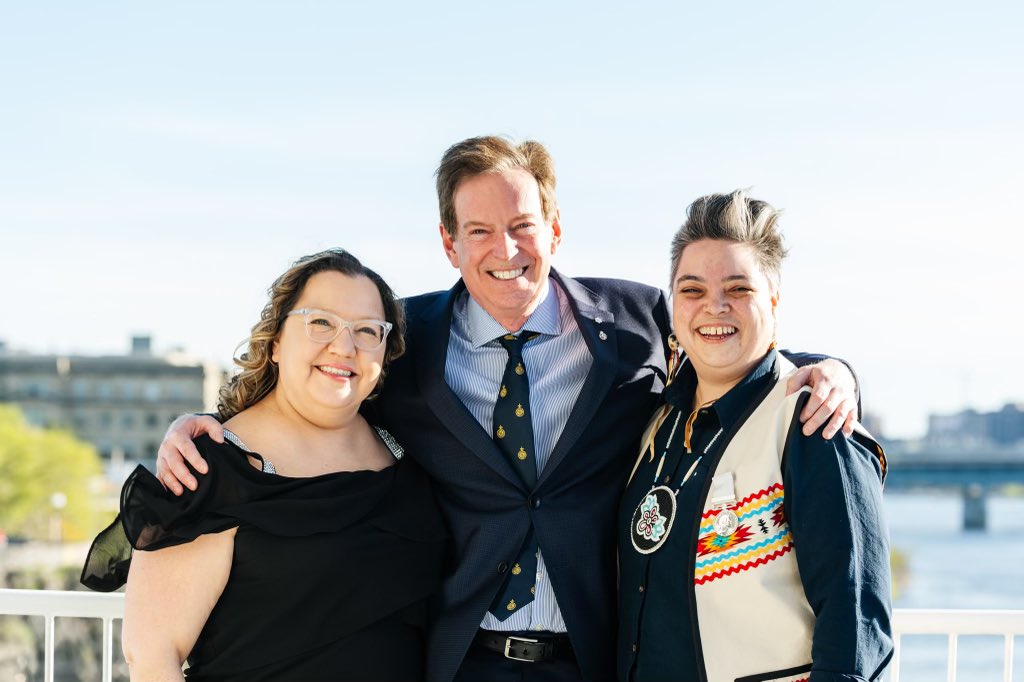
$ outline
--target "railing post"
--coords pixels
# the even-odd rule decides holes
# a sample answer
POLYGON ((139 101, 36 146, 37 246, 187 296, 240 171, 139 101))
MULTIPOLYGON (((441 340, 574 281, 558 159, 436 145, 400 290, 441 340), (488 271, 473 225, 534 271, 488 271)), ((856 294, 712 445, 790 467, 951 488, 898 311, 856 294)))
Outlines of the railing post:
POLYGON ((1008 634, 1004 636, 1004 659, 1003 682, 1012 682, 1013 672, 1014 634, 1008 634))
POLYGON ((900 672, 901 635, 897 632, 893 633, 894 641, 894 654, 889 666, 889 672, 891 673, 889 677, 889 682, 899 682, 900 672))
POLYGON ((54 650, 55 646, 54 625, 55 617, 50 614, 44 615, 44 678, 45 682, 54 682, 54 650))
POLYGON ((112 619, 104 616, 103 621, 102 652, 102 682, 112 682, 112 663, 113 655, 112 642, 113 638, 112 619))
POLYGON ((947 668, 947 682, 956 682, 957 654, 958 635, 954 634, 949 634, 948 639, 947 668))

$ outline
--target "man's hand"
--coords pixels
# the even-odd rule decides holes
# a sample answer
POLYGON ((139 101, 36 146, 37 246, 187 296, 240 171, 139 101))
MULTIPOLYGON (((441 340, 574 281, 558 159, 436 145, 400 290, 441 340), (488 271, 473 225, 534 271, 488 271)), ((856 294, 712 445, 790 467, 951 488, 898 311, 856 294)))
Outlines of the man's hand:
POLYGON ((813 435, 827 420, 829 422, 823 431, 824 438, 830 439, 841 430, 848 437, 852 435, 857 419, 856 383, 852 374, 842 362, 834 359, 827 359, 819 363, 799 368, 787 381, 787 393, 793 393, 805 385, 811 388, 809 400, 798 418, 804 423, 802 431, 805 436, 813 435))
POLYGON ((193 444, 192 438, 206 433, 216 442, 223 443, 223 430, 219 422, 210 416, 202 415, 182 415, 172 422, 158 451, 156 476, 166 488, 176 495, 180 495, 184 492, 182 484, 194 491, 197 487, 197 481, 185 465, 185 459, 200 473, 207 473, 207 465, 193 444))

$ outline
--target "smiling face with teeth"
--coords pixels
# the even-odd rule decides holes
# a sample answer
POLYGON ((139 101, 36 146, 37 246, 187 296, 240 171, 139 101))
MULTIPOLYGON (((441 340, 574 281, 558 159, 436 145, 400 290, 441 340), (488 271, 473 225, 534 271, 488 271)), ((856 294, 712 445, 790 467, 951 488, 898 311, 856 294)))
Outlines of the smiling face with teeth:
POLYGON ((492 317, 510 331, 519 331, 541 301, 547 289, 552 257, 560 244, 561 234, 557 211, 550 221, 545 220, 537 181, 528 171, 517 168, 500 172, 485 173, 464 179, 455 191, 453 202, 458 223, 453 237, 441 224, 440 233, 445 251, 452 265, 458 268, 469 293, 492 317))
POLYGON ((741 380, 767 354, 774 335, 778 293, 759 265, 754 247, 748 244, 720 240, 704 239, 686 245, 673 278, 673 327, 675 335, 692 363, 699 379, 703 400, 717 398, 741 380))
MULTIPOLYGON (((355 348, 349 329, 345 329, 332 341, 327 343, 312 341, 306 334, 303 315, 292 315, 285 319, 278 337, 273 343, 271 358, 278 366, 278 380, 271 396, 283 409, 291 409, 318 425, 326 425, 354 414, 376 385, 381 375, 386 345, 372 351, 355 348)), ((311 308, 331 312, 346 320, 385 319, 384 306, 376 285, 366 276, 351 276, 335 271, 326 271, 310 276, 295 304, 295 308, 311 308)))

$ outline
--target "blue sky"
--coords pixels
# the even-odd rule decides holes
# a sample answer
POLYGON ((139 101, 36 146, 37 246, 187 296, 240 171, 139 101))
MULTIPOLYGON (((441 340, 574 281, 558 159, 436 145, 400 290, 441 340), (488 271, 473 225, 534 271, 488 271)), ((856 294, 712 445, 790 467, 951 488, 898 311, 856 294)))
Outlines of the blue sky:
POLYGON ((90 353, 121 352, 134 332, 152 332, 157 349, 176 347, 225 363, 258 315, 267 285, 296 257, 330 246, 345 246, 382 273, 402 295, 449 287, 456 277, 440 250, 432 173, 441 154, 454 141, 485 132, 540 139, 556 156, 564 242, 555 264, 568 274, 626 277, 662 286, 667 282, 667 245, 689 202, 701 194, 742 187, 786 210, 782 225, 792 254, 784 265, 781 340, 788 347, 841 355, 859 368, 867 402, 894 436, 920 434, 926 413, 1024 400, 1017 350, 1024 344, 1020 266, 1024 51, 1017 32, 1024 22, 1021 3, 866 3, 833 8, 809 2, 640 3, 634 8, 593 3, 396 3, 351 7, 325 2, 25 3, 0 0, 0 337, 13 349, 90 353))

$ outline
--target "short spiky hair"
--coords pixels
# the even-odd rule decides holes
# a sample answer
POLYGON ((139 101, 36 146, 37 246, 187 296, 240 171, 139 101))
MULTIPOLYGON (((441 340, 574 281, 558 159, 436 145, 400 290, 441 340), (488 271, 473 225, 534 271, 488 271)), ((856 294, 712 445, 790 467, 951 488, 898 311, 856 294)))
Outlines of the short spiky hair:
POLYGON ((530 140, 517 144, 506 138, 495 136, 482 136, 468 139, 451 146, 444 154, 435 175, 441 222, 451 237, 456 237, 458 225, 454 207, 454 196, 459 185, 465 179, 488 173, 499 173, 503 171, 519 168, 529 172, 537 181, 539 188, 544 220, 550 223, 556 214, 557 204, 555 193, 556 180, 553 159, 545 147, 538 142, 530 140))
POLYGON ((761 269, 777 291, 781 281, 781 262, 787 254, 777 222, 781 212, 766 202, 747 197, 744 190, 738 189, 729 194, 712 194, 699 198, 688 207, 686 220, 673 237, 671 245, 671 266, 670 279, 674 278, 684 249, 690 244, 705 239, 729 241, 747 244, 753 247, 761 269))

